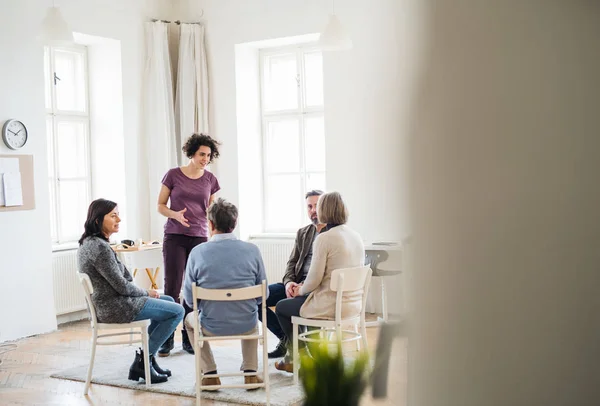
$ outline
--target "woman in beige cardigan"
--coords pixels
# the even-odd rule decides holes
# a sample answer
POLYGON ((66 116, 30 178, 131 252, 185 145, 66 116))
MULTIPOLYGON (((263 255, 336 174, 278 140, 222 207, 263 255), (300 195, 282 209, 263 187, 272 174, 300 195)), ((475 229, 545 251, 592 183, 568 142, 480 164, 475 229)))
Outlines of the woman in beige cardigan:
MULTIPOLYGON (((359 234, 347 226, 348 211, 339 193, 332 192, 322 195, 319 199, 317 205, 317 214, 319 223, 327 225, 314 241, 311 265, 304 283, 297 286, 292 293, 292 298, 280 301, 276 307, 276 313, 283 331, 290 342, 292 336, 291 316, 300 316, 305 318, 324 319, 333 319, 335 313, 336 293, 330 289, 331 273, 336 269, 363 266, 365 254, 363 242, 359 234)), ((358 291, 343 295, 342 312, 342 317, 351 317, 359 314, 361 307, 362 291, 358 291)), ((283 360, 275 364, 277 369, 292 372, 293 368, 291 361, 292 355, 289 351, 283 360)))

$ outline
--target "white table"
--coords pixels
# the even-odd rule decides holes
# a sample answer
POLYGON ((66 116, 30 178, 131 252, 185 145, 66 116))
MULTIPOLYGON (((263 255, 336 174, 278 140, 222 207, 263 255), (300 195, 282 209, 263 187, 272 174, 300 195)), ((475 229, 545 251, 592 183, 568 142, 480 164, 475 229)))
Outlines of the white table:
MULTIPOLYGON (((145 244, 133 246, 127 246, 127 248, 122 244, 118 244, 120 245, 111 246, 115 252, 122 255, 124 254, 138 252, 136 253, 154 250, 162 249, 162 244, 145 244)), ((159 276, 160 266, 157 267, 145 267, 146 273, 150 282, 150 289, 158 289, 157 277, 159 276)), ((133 269, 132 275, 135 279, 138 269, 137 267, 133 269)))
POLYGON ((402 251, 402 244, 399 242, 364 242, 365 251, 402 251))

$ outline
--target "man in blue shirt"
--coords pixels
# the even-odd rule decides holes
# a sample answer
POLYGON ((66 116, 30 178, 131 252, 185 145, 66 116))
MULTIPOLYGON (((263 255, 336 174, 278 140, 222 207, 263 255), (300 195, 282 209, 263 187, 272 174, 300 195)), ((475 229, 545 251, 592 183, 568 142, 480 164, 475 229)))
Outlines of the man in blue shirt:
MULTIPOLYGON (((207 214, 210 236, 210 240, 193 248, 188 258, 183 291, 184 299, 189 306, 193 306, 193 298, 192 287, 196 285, 208 289, 231 289, 249 287, 261 284, 266 278, 265 268, 259 249, 253 244, 238 240, 233 233, 237 223, 238 211, 236 206, 219 197, 209 208, 207 214)), ((202 300, 199 304, 200 324, 204 336, 236 335, 251 335, 257 333, 258 313, 261 302, 260 298, 230 302, 202 300)), ((258 357, 257 352, 258 340, 241 340, 243 361, 241 368, 244 372, 256 372, 258 368, 258 357)), ((217 374, 217 367, 208 341, 204 342, 201 352, 201 366, 205 375, 217 374)), ((184 319, 188 333, 193 343, 193 312, 184 319)), ((207 376, 202 381, 202 385, 220 385, 220 379, 207 376)), ((263 381, 257 376, 245 376, 245 383, 260 383, 263 381)))

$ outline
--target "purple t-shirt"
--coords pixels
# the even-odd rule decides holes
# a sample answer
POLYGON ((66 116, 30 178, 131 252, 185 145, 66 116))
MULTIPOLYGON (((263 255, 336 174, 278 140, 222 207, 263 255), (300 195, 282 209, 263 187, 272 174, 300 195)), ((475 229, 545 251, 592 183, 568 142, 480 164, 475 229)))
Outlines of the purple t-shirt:
POLYGON ((188 208, 184 214, 190 227, 186 227, 174 219, 168 218, 164 228, 165 234, 180 234, 197 237, 208 237, 208 228, 206 212, 209 202, 210 196, 220 190, 220 186, 216 177, 210 172, 205 170, 203 176, 197 179, 190 179, 178 167, 169 170, 165 175, 161 183, 170 189, 170 209, 174 211, 179 211, 188 208))

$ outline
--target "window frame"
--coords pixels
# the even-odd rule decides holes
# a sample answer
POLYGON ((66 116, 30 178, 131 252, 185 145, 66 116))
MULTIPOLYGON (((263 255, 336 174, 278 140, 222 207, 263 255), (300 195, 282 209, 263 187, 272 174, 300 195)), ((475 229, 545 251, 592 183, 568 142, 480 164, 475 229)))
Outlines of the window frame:
POLYGON ((76 242, 80 236, 75 234, 69 235, 63 229, 60 211, 61 194, 60 189, 61 182, 85 181, 86 201, 91 201, 92 189, 90 120, 89 68, 87 47, 80 45, 61 46, 44 46, 44 59, 45 81, 49 80, 51 84, 45 83, 44 90, 50 90, 50 107, 46 106, 46 122, 51 121, 51 134, 46 134, 48 153, 48 157, 52 159, 48 164, 48 182, 50 190, 50 197, 53 202, 50 210, 51 222, 53 222, 55 234, 51 233, 51 240, 54 251, 59 250, 76 242), (63 51, 76 53, 82 55, 83 61, 84 111, 61 110, 57 106, 57 93, 54 81, 55 63, 55 51, 63 51), (59 147, 57 134, 58 124, 62 123, 82 123, 84 128, 83 142, 84 158, 84 175, 80 176, 61 179, 59 175, 58 156, 59 147), (48 63, 46 67, 46 52, 48 56, 48 63))
MULTIPOLYGON (((268 228, 268 217, 269 176, 276 175, 299 175, 301 192, 299 197, 303 197, 307 190, 307 183, 309 175, 316 174, 326 176, 326 170, 318 171, 308 171, 306 161, 306 146, 305 119, 312 117, 322 117, 324 122, 324 102, 319 106, 306 106, 306 84, 307 86, 304 54, 312 53, 322 53, 317 44, 313 42, 280 47, 264 48, 259 50, 259 63, 260 97, 262 156, 266 157, 269 146, 268 137, 269 123, 287 119, 296 119, 299 124, 299 170, 290 172, 276 172, 270 171, 267 159, 263 159, 262 164, 263 201, 262 208, 262 232, 268 234, 295 233, 298 229, 278 228, 268 228), (265 69, 267 58, 278 55, 288 55, 294 53, 296 61, 296 69, 298 77, 297 108, 293 109, 271 110, 265 110, 266 98, 265 69)), ((300 225, 306 216, 306 208, 301 204, 301 210, 297 214, 300 225)))

